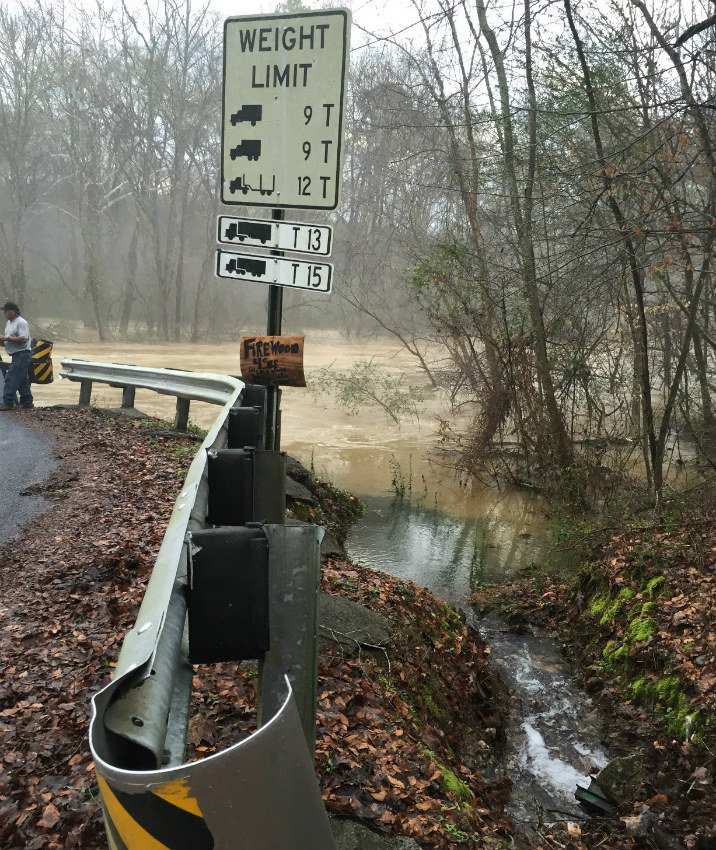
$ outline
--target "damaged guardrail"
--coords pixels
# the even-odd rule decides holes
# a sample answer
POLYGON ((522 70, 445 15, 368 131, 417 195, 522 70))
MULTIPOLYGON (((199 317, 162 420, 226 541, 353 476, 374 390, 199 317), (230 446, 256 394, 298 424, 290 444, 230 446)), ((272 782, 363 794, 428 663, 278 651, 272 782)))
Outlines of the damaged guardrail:
POLYGON ((134 850, 160 849, 293 850, 332 850, 334 843, 313 768, 317 675, 317 630, 321 527, 285 525, 285 454, 263 449, 265 388, 244 386, 240 380, 224 376, 63 360, 63 377, 86 382, 100 381, 121 386, 140 386, 224 405, 193 461, 170 519, 135 625, 125 638, 112 681, 94 697, 90 736, 110 848, 134 850), (200 762, 185 763, 184 758, 194 664, 259 659, 259 727, 253 735, 200 762))

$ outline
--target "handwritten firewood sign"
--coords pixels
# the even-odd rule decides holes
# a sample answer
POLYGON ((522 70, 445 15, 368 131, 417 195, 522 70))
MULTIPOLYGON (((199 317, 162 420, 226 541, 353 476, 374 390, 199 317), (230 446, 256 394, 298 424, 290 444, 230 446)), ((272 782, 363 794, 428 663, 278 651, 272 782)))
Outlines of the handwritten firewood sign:
POLYGON ((250 336, 240 338, 241 351, 240 355, 241 377, 246 383, 273 386, 280 385, 302 387, 306 386, 303 365, 304 336, 250 336))

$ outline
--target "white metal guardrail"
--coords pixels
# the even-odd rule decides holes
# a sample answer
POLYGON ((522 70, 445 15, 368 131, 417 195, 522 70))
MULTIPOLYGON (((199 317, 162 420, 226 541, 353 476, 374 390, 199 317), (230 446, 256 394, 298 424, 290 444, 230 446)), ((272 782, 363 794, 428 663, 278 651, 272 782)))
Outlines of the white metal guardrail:
POLYGON ((81 382, 79 405, 90 405, 93 382, 99 382, 123 388, 122 408, 130 408, 134 406, 135 389, 140 388, 149 389, 161 394, 170 395, 177 397, 177 414, 175 424, 178 430, 186 430, 190 400, 220 405, 234 405, 244 385, 238 378, 210 373, 203 373, 164 369, 156 369, 120 364, 105 364, 73 359, 62 360, 61 377, 81 382))
POLYGON ((81 403, 88 403, 93 381, 121 387, 126 398, 137 387, 223 406, 195 457, 175 506, 134 626, 125 638, 112 681, 94 697, 90 736, 111 850, 200 850, 212 848, 231 850, 333 850, 333 839, 313 769, 312 740, 315 730, 316 644, 321 528, 285 526, 285 457, 279 452, 263 451, 252 404, 261 394, 230 376, 68 360, 62 362, 62 377, 81 382, 81 403), (192 633, 202 661, 223 660, 261 658, 259 729, 251 737, 199 763, 183 763, 193 670, 192 633), (267 649, 233 613, 243 611, 249 620, 264 603, 267 610, 266 631, 270 638, 267 649), (286 588, 291 589, 292 610, 286 610, 286 588), (261 597, 266 576, 267 600, 261 597))

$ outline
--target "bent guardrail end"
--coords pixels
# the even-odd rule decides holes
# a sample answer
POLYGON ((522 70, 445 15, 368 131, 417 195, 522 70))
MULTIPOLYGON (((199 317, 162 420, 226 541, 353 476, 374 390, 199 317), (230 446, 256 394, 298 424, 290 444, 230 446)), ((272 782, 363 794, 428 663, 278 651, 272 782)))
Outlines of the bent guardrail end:
POLYGON ((114 767, 107 759, 107 738, 102 719, 112 696, 113 684, 100 691, 93 700, 93 714, 90 727, 90 745, 95 762, 108 838, 112 850, 243 850, 334 850, 334 840, 317 783, 312 759, 302 733, 302 726, 290 684, 286 677, 286 697, 278 713, 249 737, 227 749, 200 761, 161 770, 129 771, 114 767))

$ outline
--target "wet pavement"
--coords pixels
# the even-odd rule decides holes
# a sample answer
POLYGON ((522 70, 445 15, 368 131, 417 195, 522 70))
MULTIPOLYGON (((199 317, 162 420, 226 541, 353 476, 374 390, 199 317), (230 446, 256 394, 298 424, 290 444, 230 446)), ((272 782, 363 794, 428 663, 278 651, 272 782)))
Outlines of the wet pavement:
MULTIPOLYGON (((18 413, 0 412, 0 546, 4 546, 16 537, 21 529, 51 507, 51 502, 40 496, 22 493, 31 485, 45 481, 56 467, 52 450, 53 440, 41 431, 23 426, 19 417, 32 417, 33 411, 18 413)), ((31 529, 25 533, 31 534, 31 529)))

